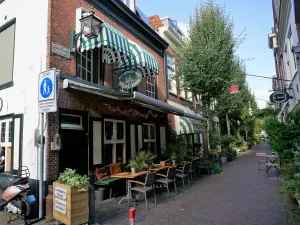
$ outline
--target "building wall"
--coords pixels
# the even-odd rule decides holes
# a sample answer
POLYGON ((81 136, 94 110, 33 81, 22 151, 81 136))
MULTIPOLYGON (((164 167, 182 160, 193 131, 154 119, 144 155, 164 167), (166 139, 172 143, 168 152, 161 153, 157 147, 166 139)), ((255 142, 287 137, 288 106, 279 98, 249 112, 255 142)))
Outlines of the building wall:
MULTIPOLYGON (((91 5, 85 0, 75 0, 71 1, 65 0, 49 0, 49 8, 48 39, 48 45, 47 66, 50 68, 56 67, 63 74, 74 76, 76 76, 76 64, 74 56, 69 60, 64 59, 59 56, 53 55, 50 54, 51 47, 51 43, 54 42, 62 45, 68 48, 70 42, 69 31, 76 30, 76 9, 82 7, 88 10, 91 9, 91 5)), ((105 107, 103 103, 115 104, 122 108, 127 109, 131 107, 137 107, 121 101, 116 101, 98 96, 89 94, 82 92, 67 91, 62 89, 62 81, 60 82, 59 103, 60 108, 78 110, 88 112, 88 116, 97 117, 101 115, 107 115, 124 118, 124 116, 108 111, 105 107)), ((50 151, 50 144, 54 135, 59 132, 59 112, 56 113, 49 113, 47 117, 47 143, 46 149, 47 159, 47 180, 50 181, 56 179, 59 173, 59 151, 50 151)), ((140 45, 152 54, 158 62, 160 72, 157 78, 157 96, 158 100, 165 101, 164 84, 164 64, 163 57, 155 52, 143 42, 135 37, 134 35, 100 12, 94 9, 95 15, 123 33, 126 37, 140 45)), ((137 88, 140 93, 145 93, 145 80, 144 78, 137 88)), ((106 86, 110 86, 112 81, 108 77, 110 72, 107 65, 106 72, 106 86)), ((137 118, 135 122, 143 123, 147 121, 147 119, 137 118)), ((163 120, 159 123, 163 124, 163 120)), ((140 111, 143 108, 139 107, 140 111)))
MULTIPOLYGON (((91 5, 84 0, 75 0, 71 1, 65 0, 49 0, 49 18, 50 18, 48 26, 48 53, 51 49, 51 43, 54 42, 61 44, 66 47, 69 47, 70 43, 70 38, 69 32, 76 29, 76 9, 82 7, 88 10, 91 9, 91 5)), ((148 51, 154 56, 158 63, 160 71, 159 75, 157 76, 158 96, 158 100, 165 101, 164 89, 163 70, 164 66, 163 57, 155 52, 146 44, 140 40, 136 38, 133 34, 129 32, 123 27, 113 21, 102 13, 94 9, 95 15, 117 29, 130 39, 140 45, 148 51)), ((76 76, 76 65, 74 56, 71 60, 62 59, 60 56, 58 56, 48 54, 48 67, 55 67, 60 69, 62 73, 76 76)), ((142 81, 140 90, 143 90, 145 86, 142 81)))
MULTIPOLYGON (((300 98, 300 91, 299 93, 300 86, 298 68, 298 66, 296 65, 295 72, 290 72, 293 65, 287 63, 287 59, 285 49, 289 50, 288 47, 289 36, 291 31, 291 41, 293 46, 297 45, 299 40, 298 35, 297 27, 295 23, 295 18, 293 5, 293 1, 285 1, 273 0, 273 4, 274 26, 276 30, 278 28, 277 38, 279 47, 274 51, 274 56, 277 57, 277 66, 275 61, 277 77, 286 80, 284 81, 278 81, 278 88, 283 88, 285 84, 285 86, 289 95, 294 97, 287 102, 281 105, 281 114, 285 115, 293 110, 297 105, 300 98), (279 16, 277 14, 279 10, 279 16), (280 4, 280 7, 277 5, 280 4)), ((295 59, 295 64, 297 63, 295 59)))
POLYGON ((22 156, 23 160, 22 164, 29 167, 31 179, 38 179, 38 154, 39 150, 34 145, 34 133, 35 129, 39 128, 38 97, 38 77, 40 72, 46 69, 47 37, 47 15, 48 7, 47 0, 16 0, 12 1, 5 1, 0 4, 0 27, 11 19, 16 18, 15 43, 13 77, 13 86, 0 91, 0 96, 4 102, 3 108, 0 114, 2 116, 9 114, 24 114, 23 135, 23 152, 22 156))

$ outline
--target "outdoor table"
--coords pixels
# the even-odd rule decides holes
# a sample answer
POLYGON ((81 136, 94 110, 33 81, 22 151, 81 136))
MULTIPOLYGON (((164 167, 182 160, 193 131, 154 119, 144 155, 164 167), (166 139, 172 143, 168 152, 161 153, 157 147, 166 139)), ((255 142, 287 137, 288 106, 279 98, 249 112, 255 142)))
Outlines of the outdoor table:
MULTIPOLYGON (((127 199, 131 200, 130 199, 134 200, 134 198, 135 197, 131 196, 129 189, 130 190, 131 183, 127 181, 129 180, 127 179, 134 179, 140 176, 142 176, 146 174, 148 172, 138 172, 134 173, 128 172, 122 172, 120 173, 111 175, 110 177, 122 178, 126 179, 127 185, 126 184, 127 191, 127 195, 120 200, 119 203, 120 204, 121 204, 123 200, 129 200, 127 199)), ((135 204, 135 201, 134 202, 135 204)))
POLYGON ((274 167, 280 175, 280 172, 278 168, 278 158, 280 158, 276 155, 266 155, 266 164, 267 170, 266 168, 266 173, 268 173, 271 168, 274 167), (270 163, 267 162, 269 161, 270 163))
POLYGON ((150 169, 150 170, 154 172, 162 170, 167 169, 170 167, 177 166, 175 165, 162 166, 160 165, 156 165, 154 166, 150 169))

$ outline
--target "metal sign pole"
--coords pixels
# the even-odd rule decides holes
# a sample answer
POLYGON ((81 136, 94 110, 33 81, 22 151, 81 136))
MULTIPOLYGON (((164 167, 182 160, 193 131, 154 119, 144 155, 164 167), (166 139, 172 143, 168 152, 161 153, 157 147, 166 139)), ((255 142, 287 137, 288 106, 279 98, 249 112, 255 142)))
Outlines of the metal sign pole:
POLYGON ((39 168, 39 218, 43 218, 43 207, 44 189, 44 181, 43 183, 44 178, 43 174, 44 174, 44 138, 44 113, 42 113, 40 114, 41 118, 41 122, 40 127, 41 132, 40 139, 40 147, 39 168))

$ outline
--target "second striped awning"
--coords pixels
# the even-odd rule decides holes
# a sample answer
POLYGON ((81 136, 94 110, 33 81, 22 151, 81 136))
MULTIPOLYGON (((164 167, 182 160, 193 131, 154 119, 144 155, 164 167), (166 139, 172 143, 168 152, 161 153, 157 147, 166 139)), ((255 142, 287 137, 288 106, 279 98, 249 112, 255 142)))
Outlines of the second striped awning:
POLYGON ((159 67, 157 62, 153 55, 142 47, 136 43, 130 40, 127 41, 129 41, 130 51, 130 58, 124 61, 122 66, 126 69, 131 68, 133 68, 137 70, 141 73, 143 77, 150 76, 154 76, 159 74, 159 67))

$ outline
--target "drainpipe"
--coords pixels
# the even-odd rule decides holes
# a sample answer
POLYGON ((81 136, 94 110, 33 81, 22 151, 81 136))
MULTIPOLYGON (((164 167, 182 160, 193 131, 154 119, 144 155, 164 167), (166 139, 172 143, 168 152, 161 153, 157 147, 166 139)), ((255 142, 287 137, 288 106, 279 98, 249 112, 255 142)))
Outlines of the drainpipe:
POLYGON ((166 73, 166 59, 167 61, 166 57, 166 53, 164 50, 164 63, 163 70, 164 84, 165 98, 165 102, 167 102, 168 96, 167 80, 168 79, 167 75, 168 76, 166 73))

